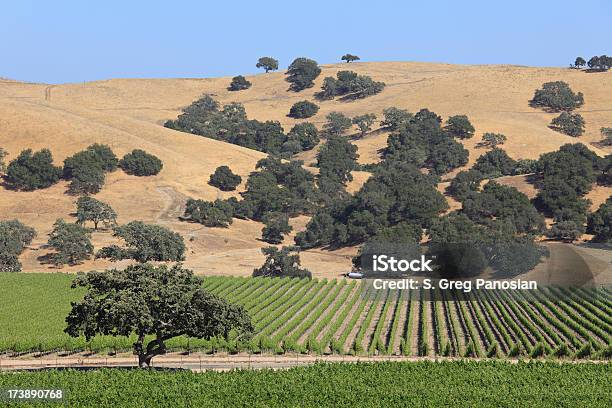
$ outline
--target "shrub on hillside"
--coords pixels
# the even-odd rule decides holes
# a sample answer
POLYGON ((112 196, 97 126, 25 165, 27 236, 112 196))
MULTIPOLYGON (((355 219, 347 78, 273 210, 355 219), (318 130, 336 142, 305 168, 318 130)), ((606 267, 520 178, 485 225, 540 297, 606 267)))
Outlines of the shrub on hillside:
POLYGON ((400 109, 395 107, 390 107, 383 110, 384 120, 380 124, 380 125, 389 129, 390 130, 397 130, 399 126, 403 123, 407 123, 412 119, 414 115, 404 109, 400 109))
POLYGON ((517 164, 517 162, 508 156, 504 149, 494 148, 479 157, 472 168, 481 173, 484 178, 491 178, 514 174, 517 164))
POLYGON ((461 139, 468 139, 474 136, 475 129, 471 123, 466 115, 456 115, 448 118, 446 125, 443 129, 453 137, 461 139))
POLYGON ((17 258, 32 241, 36 235, 36 231, 32 228, 25 225, 17 220, 11 220, 7 221, 0 221, 0 272, 17 272, 21 270, 21 264, 17 258))
POLYGON ((571 111, 581 106, 584 102, 583 94, 580 92, 574 93, 567 83, 560 81, 553 82, 548 82, 543 84, 541 89, 536 90, 533 98, 530 102, 530 105, 534 107, 540 107, 548 109, 552 111, 571 111))
POLYGON ((478 146, 495 148, 500 145, 504 144, 507 139, 505 135, 491 132, 488 132, 483 134, 481 141, 478 144, 478 146))
POLYGON ((319 75, 321 71, 316 61, 306 58, 301 57, 294 60, 289 66, 286 74, 287 76, 286 80, 291 84, 289 88, 293 91, 298 92, 311 87, 314 85, 314 81, 319 75))
POLYGON ((331 112, 326 116, 327 122, 323 125, 323 129, 326 134, 330 136, 337 136, 342 134, 351 128, 353 122, 350 118, 342 113, 338 112, 331 112))
POLYGON ((208 227, 227 227, 233 222, 234 208, 233 200, 231 201, 216 200, 212 202, 202 200, 188 199, 187 201, 183 219, 200 223, 208 227))
POLYGON ((376 119, 376 115, 371 113, 357 116, 352 119, 352 123, 358 127, 360 131, 360 137, 364 137, 371 129, 373 124, 376 119))
POLYGON ((317 166, 319 169, 319 177, 337 181, 342 184, 352 180, 351 171, 357 169, 357 147, 344 138, 337 136, 332 136, 321 147, 317 155, 317 166))
POLYGON ((303 151, 312 150, 320 141, 317 128, 311 123, 298 123, 291 129, 287 135, 287 141, 283 146, 282 151, 289 151, 293 154, 303 151), (291 148, 284 146, 288 143, 293 143, 291 148))
POLYGON ((60 180, 62 173, 62 169, 53 165, 53 160, 51 152, 47 149, 43 149, 37 152, 33 153, 30 148, 21 152, 17 158, 11 161, 7 167, 5 180, 8 187, 15 190, 30 191, 46 188, 56 183, 60 180))
POLYGON ((119 167, 124 170, 127 174, 139 176, 149 176, 158 174, 163 169, 163 164, 161 160, 155 156, 139 149, 135 149, 130 153, 126 154, 119 163, 119 167))
POLYGON ((590 234, 594 235, 593 241, 598 242, 605 242, 609 243, 612 242, 612 197, 610 197, 593 213, 588 216, 587 231, 590 234))
POLYGON ((53 229, 49 235, 48 243, 49 247, 53 248, 55 252, 51 254, 49 258, 55 265, 60 266, 67 264, 71 265, 75 265, 90 258, 93 253, 94 248, 91 242, 91 233, 88 229, 76 224, 68 223, 59 218, 54 224, 53 229))
POLYGON ((247 80, 244 76, 240 75, 233 77, 231 82, 228 88, 229 91, 236 91, 245 90, 251 87, 251 82, 247 80))
POLYGON ((266 242, 272 244, 280 244, 283 240, 283 236, 291 232, 292 228, 289 224, 288 220, 288 216, 285 214, 270 214, 265 217, 264 222, 265 226, 262 230, 262 239, 266 242))
POLYGON ((96 255, 97 258, 108 258, 114 261, 124 259, 132 259, 139 262, 160 261, 174 261, 176 262, 184 260, 185 246, 182 236, 162 226, 156 225, 146 224, 140 221, 133 221, 122 226, 115 227, 113 235, 125 241, 125 246, 121 247, 114 245, 102 248, 96 255))
POLYGON ((209 184, 218 188, 224 191, 231 191, 235 190, 237 186, 241 183, 242 179, 239 175, 234 174, 229 167, 224 165, 225 166, 219 166, 215 171, 210 177, 209 184))
POLYGON ((575 114, 566 112, 562 112, 559 116, 553 119, 549 127, 554 130, 565 134, 573 137, 577 137, 581 136, 584 132, 585 126, 585 122, 583 118, 580 114, 575 114))
POLYGON ((243 105, 239 103, 229 103, 219 110, 219 104, 207 94, 189 105, 176 120, 168 120, 164 126, 173 129, 219 140, 268 153, 276 154, 280 153, 281 147, 287 138, 281 125, 276 121, 261 122, 256 120, 249 120, 243 105))
POLYGON ((475 169, 460 171, 451 181, 447 189, 448 194, 460 201, 462 201, 468 197, 472 193, 478 191, 481 182, 484 178, 481 172, 475 169))
POLYGON ((359 75, 352 71, 338 71, 336 78, 330 77, 326 77, 323 82, 322 90, 316 96, 321 99, 332 99, 337 96, 341 96, 345 99, 355 99, 364 98, 381 92, 385 88, 385 83, 375 81, 370 77, 366 75, 359 75))
POLYGON ((291 108, 288 116, 293 118, 300 119, 308 118, 313 116, 319 111, 319 106, 312 102, 305 100, 294 103, 291 108))

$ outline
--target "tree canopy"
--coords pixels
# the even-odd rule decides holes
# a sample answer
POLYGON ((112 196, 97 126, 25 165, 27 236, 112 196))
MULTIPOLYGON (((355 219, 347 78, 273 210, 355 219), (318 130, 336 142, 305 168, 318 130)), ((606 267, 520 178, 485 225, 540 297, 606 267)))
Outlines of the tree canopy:
POLYGON ((342 134, 352 127, 352 122, 351 118, 342 113, 338 112, 330 112, 326 117, 327 120, 323 127, 324 132, 329 136, 338 136, 342 134))
POLYGON ((319 111, 319 106, 312 102, 305 100, 294 103, 291 108, 288 116, 293 118, 300 119, 308 118, 313 116, 319 111))
POLYGON ((301 264, 300 259, 295 247, 291 246, 285 246, 280 249, 276 247, 270 247, 262 248, 261 252, 266 256, 265 262, 261 267, 254 269, 252 277, 281 277, 304 278, 312 278, 311 272, 306 269, 301 268, 301 264))
POLYGON ((348 63, 360 60, 360 57, 347 53, 341 57, 341 60, 346 62, 347 63, 348 63))
POLYGON ((224 191, 231 191, 235 190, 237 186, 241 183, 242 179, 239 175, 234 174, 228 166, 223 165, 218 167, 215 171, 210 177, 209 184, 218 188, 224 191))
POLYGON ((282 145, 286 142, 287 138, 282 127, 278 121, 269 121, 263 122, 248 119, 244 106, 239 103, 229 103, 219 110, 219 104, 210 95, 204 95, 182 111, 176 120, 167 120, 164 126, 173 129, 219 140, 268 153, 276 154, 280 153, 282 145))
POLYGON ((514 174, 517 165, 516 161, 509 157, 504 150, 496 147, 480 156, 472 168, 481 173, 484 178, 492 178, 514 174))
POLYGON ((319 75, 321 71, 316 61, 306 58, 301 57, 294 60, 288 68, 286 80, 291 84, 289 88, 293 91, 298 92, 311 87, 314 86, 314 81, 319 75))
POLYGON ((77 275, 71 288, 84 287, 86 291, 82 300, 71 304, 71 310, 66 318, 67 326, 64 331, 72 337, 84 335, 88 342, 98 335, 125 336, 135 335, 134 351, 139 360, 139 367, 146 368, 150 366, 152 358, 167 351, 166 342, 174 337, 183 336, 198 338, 208 338, 216 336, 231 337, 242 340, 251 337, 254 327, 249 316, 242 306, 230 304, 225 300, 204 290, 201 285, 202 279, 193 275, 192 271, 183 268, 179 265, 168 267, 164 265, 156 266, 147 263, 129 266, 123 270, 110 270, 77 275))
POLYGON ((371 113, 357 116, 352 119, 352 123, 358 127, 360 131, 360 137, 365 137, 366 133, 370 131, 376 119, 376 115, 371 113))
POLYGON ((562 112, 559 116, 555 118, 551 121, 550 128, 557 131, 573 137, 577 137, 581 136, 584 132, 585 126, 585 122, 582 116, 578 113, 574 114, 575 113, 562 112))
POLYGON ((317 166, 320 170, 319 177, 330 179, 342 184, 352 180, 351 171, 356 169, 358 156, 357 151, 357 147, 344 138, 339 136, 331 136, 321 147, 317 155, 317 166))
POLYGON ((593 241, 598 242, 604 242, 608 243, 612 242, 612 197, 609 197, 596 211, 589 215, 586 232, 593 235, 593 241))
POLYGON ((67 264, 71 265, 75 265, 90 258, 93 254, 94 248, 91 242, 91 234, 89 230, 77 224, 67 223, 62 219, 58 219, 53 226, 53 229, 49 235, 48 243, 49 247, 53 248, 55 252, 48 257, 55 265, 59 266, 67 264))
POLYGON ((188 199, 186 205, 185 211, 182 219, 195 222, 200 223, 208 227, 227 227, 233 222, 234 206, 231 201, 227 200, 225 201, 217 199, 213 202, 193 199, 188 199))
POLYGON ((21 270, 21 264, 17 258, 32 241, 36 235, 36 231, 32 228, 27 226, 15 219, 15 220, 0 221, 0 272, 17 272, 21 270))
POLYGON ((283 236, 291 232, 292 228, 289 224, 288 220, 288 216, 285 214, 268 214, 264 219, 265 226, 262 230, 262 239, 266 242, 272 244, 280 244, 283 240, 283 236))
POLYGON ((256 65, 257 68, 263 68, 267 74, 270 71, 277 70, 278 68, 278 60, 275 59, 271 57, 260 57, 256 65))
POLYGON ((5 178, 7 187, 15 190, 30 191, 47 188, 59 181, 62 175, 62 169, 53 165, 53 158, 51 152, 47 149, 43 149, 34 153, 31 149, 26 149, 21 152, 18 157, 11 161, 7 167, 5 178))
POLYGON ((146 224, 140 221, 133 221, 129 223, 121 226, 115 227, 113 235, 125 241, 125 247, 121 247, 114 245, 102 248, 96 255, 97 258, 108 258, 114 261, 124 259, 133 259, 139 262, 160 261, 180 261, 184 260, 185 246, 184 241, 181 235, 159 225, 146 224))
POLYGON ((92 197, 84 196, 77 199, 77 209, 76 213, 77 219, 77 224, 82 225, 88 221, 92 222, 96 231, 101 222, 106 228, 116 226, 116 221, 117 215, 110 205, 92 197))
POLYGON ((231 82, 228 88, 229 91, 236 91, 245 90, 251 87, 251 82, 247 80, 244 76, 240 75, 233 77, 231 82))
POLYGON ((336 78, 330 77, 326 77, 323 82, 322 90, 316 94, 317 98, 322 99, 332 99, 337 96, 341 96, 345 100, 350 100, 364 98, 381 92, 385 88, 385 83, 375 81, 370 77, 366 75, 359 75, 352 71, 338 71, 336 78))
POLYGON ((466 115, 456 115, 448 118, 446 125, 443 129, 447 132, 452 136, 456 138, 463 139, 468 139, 474 136, 475 129, 471 123, 466 115))
POLYGON ((579 91, 576 95, 569 86, 568 84, 562 81, 555 81, 553 82, 548 82, 543 84, 541 89, 536 90, 534 96, 530 102, 531 106, 536 107, 541 107, 555 112, 562 111, 571 111, 583 105, 584 101, 583 94, 579 91))
POLYGON ((150 176, 158 174, 163 169, 163 163, 159 158, 140 149, 135 149, 130 153, 126 154, 119 163, 119 166, 128 174, 138 176, 150 176))

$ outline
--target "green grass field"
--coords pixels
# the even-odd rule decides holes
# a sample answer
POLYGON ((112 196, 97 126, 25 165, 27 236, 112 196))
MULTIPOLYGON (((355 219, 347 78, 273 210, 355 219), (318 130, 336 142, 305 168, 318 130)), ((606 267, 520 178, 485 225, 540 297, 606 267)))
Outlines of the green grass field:
MULTIPOLYGON (((72 407, 162 407, 168 406, 197 407, 301 407, 342 406, 387 407, 391 406, 516 407, 609 407, 612 403, 612 364, 535 362, 514 364, 499 361, 479 362, 464 360, 451 362, 425 362, 334 364, 321 364, 284 370, 243 371, 194 373, 190 372, 163 372, 134 370, 56 371, 10 373, 0 374, 0 388, 63 389, 66 394, 66 405, 72 407)), ((39 406, 49 406, 48 402, 39 406)))
MULTIPOLYGON (((491 291, 480 295, 450 294, 443 301, 425 301, 411 297, 405 292, 378 291, 375 295, 364 295, 364 290, 357 281, 337 280, 330 281, 255 278, 205 277, 204 286, 210 291, 244 306, 252 317, 256 327, 256 335, 249 343, 220 339, 197 339, 177 338, 167 342, 170 348, 176 350, 226 351, 231 352, 295 352, 353 354, 387 354, 398 355, 483 357, 526 356, 536 357, 547 356, 587 358, 609 358, 611 350, 612 316, 612 294, 605 290, 598 292, 598 296, 583 290, 550 289, 527 295, 514 291, 491 291)), ((134 339, 99 336, 88 344, 82 339, 71 338, 63 333, 64 320, 70 308, 70 302, 79 299, 83 291, 69 288, 74 275, 62 274, 6 274, 0 274, 0 351, 23 353, 90 350, 96 352, 129 351, 134 339)))

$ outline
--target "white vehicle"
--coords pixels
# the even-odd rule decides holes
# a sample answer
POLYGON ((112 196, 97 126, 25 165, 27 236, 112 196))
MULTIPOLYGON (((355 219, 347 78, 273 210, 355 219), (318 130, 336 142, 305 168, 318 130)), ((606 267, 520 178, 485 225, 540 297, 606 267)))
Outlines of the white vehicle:
POLYGON ((356 279, 362 279, 364 276, 364 274, 360 272, 352 271, 347 274, 348 279, 349 278, 356 279))

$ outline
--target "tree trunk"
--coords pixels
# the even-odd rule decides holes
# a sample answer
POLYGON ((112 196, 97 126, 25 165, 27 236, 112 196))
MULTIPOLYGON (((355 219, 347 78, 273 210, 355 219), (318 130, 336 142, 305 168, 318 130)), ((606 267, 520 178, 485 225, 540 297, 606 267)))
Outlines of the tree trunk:
POLYGON ((152 358, 158 355, 166 354, 166 347, 164 343, 164 338, 158 335, 158 337, 147 344, 146 350, 144 350, 141 343, 139 348, 136 344, 135 349, 138 355, 139 365, 140 368, 150 368, 152 358))

